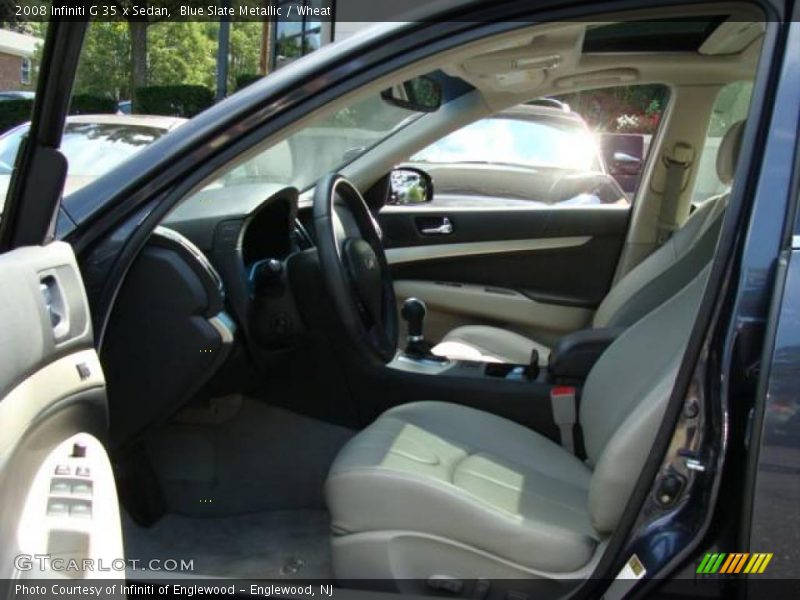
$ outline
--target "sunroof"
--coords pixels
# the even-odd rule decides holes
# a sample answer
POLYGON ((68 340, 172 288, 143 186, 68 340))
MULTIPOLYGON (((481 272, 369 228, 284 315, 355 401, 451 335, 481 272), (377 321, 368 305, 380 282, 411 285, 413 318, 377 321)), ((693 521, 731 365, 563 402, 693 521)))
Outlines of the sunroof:
POLYGON ((713 31, 725 20, 726 16, 706 16, 690 18, 638 21, 631 21, 591 27, 586 31, 583 48, 584 53, 634 52, 688 52, 697 51, 713 31))

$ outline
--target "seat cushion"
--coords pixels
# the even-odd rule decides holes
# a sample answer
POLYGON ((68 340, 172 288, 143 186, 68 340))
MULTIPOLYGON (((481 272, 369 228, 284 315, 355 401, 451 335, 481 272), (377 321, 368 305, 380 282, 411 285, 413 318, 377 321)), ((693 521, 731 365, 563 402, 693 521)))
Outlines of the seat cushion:
POLYGON ((539 365, 546 365, 550 354, 550 348, 542 344, 516 333, 498 328, 486 326, 464 326, 455 329, 447 334, 441 342, 432 349, 435 354, 455 359, 480 361, 485 362, 499 362, 529 365, 532 349, 537 349, 539 353, 539 365))
POLYGON ((399 406, 385 413, 344 447, 332 467, 325 487, 335 535, 380 531, 411 531, 435 535, 465 544, 528 568, 557 573, 576 571, 590 560, 600 537, 591 525, 587 507, 591 472, 582 462, 546 438, 508 420, 464 406, 439 402, 420 402, 399 406))

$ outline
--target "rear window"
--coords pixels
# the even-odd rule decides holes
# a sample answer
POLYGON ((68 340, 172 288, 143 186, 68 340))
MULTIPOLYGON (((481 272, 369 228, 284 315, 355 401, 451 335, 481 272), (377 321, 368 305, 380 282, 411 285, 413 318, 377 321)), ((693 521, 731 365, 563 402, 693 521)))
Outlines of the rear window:
MULTIPOLYGON (((60 149, 67 160, 68 168, 64 191, 65 195, 69 195, 112 169, 146 146, 162 136, 166 131, 159 128, 141 125, 104 123, 67 123, 60 149)), ((0 197, 5 198, 18 149, 30 130, 27 124, 9 132, 0 138, 0 197)))
POLYGON ((164 131, 154 127, 113 124, 81 123, 75 123, 67 125, 60 149, 67 158, 69 165, 68 176, 76 176, 97 178, 163 135, 164 131))
MULTIPOLYGON (((103 174, 161 136, 165 131, 154 127, 113 124, 81 123, 71 123, 66 126, 61 149, 68 161, 68 176, 90 177, 95 178, 103 174)), ((0 174, 10 174, 19 147, 28 132, 28 126, 23 126, 0 138, 0 174)))

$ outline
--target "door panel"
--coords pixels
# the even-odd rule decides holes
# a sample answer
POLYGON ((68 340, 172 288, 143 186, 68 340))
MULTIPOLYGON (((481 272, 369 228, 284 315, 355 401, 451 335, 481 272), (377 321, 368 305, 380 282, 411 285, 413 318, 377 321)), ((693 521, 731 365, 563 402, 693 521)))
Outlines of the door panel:
POLYGON ((94 347, 87 300, 71 246, 58 242, 46 246, 22 248, 0 255, 0 384, 0 504, 3 508, 0 524, 0 578, 44 577, 50 574, 93 577, 124 577, 124 571, 77 573, 51 573, 55 558, 102 559, 108 564, 123 557, 120 519, 113 474, 102 442, 107 426, 105 379, 94 347), (49 555, 46 561, 31 558, 34 554, 49 555))
POLYGON ((454 327, 467 324, 487 324, 510 328, 546 342, 585 326, 610 287, 627 230, 630 209, 626 206, 558 207, 446 208, 430 206, 388 206, 378 213, 399 302, 414 294, 428 303, 429 316, 426 322, 426 336, 435 341, 454 327))

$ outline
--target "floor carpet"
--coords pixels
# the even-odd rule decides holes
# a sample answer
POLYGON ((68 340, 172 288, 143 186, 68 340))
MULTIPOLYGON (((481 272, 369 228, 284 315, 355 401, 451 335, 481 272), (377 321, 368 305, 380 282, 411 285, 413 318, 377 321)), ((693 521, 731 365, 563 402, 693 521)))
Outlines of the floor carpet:
POLYGON ((125 519, 124 526, 126 556, 144 563, 152 559, 194 560, 192 575, 235 578, 285 578, 326 579, 331 577, 328 512, 321 510, 280 510, 246 515, 208 518, 167 515, 151 528, 142 528, 129 519, 125 519))

